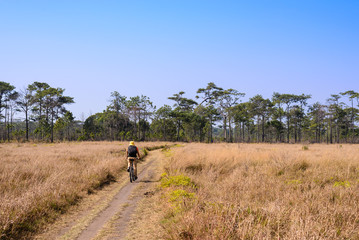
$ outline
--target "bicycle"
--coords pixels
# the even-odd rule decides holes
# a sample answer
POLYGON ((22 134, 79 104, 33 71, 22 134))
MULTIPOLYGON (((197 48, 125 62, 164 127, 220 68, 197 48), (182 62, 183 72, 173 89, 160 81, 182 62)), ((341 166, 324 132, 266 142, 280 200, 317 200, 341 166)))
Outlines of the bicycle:
POLYGON ((134 174, 134 170, 133 163, 135 159, 130 159, 130 164, 129 173, 130 181, 131 183, 136 180, 136 178, 134 174))

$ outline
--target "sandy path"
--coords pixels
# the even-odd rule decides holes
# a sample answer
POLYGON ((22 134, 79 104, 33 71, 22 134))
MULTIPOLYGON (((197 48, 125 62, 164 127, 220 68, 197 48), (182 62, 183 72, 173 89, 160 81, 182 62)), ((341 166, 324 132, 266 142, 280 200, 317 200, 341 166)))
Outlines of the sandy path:
POLYGON ((126 235, 127 223, 131 220, 131 215, 134 211, 137 203, 143 196, 144 191, 157 179, 152 179, 154 176, 153 172, 154 172, 155 161, 161 156, 159 151, 154 151, 149 153, 148 158, 148 163, 143 166, 138 165, 138 167, 143 169, 138 176, 138 179, 133 183, 128 182, 116 195, 112 201, 107 208, 98 215, 93 221, 80 235, 77 239, 80 240, 88 240, 96 237, 99 239, 107 238, 105 236, 109 234, 106 230, 102 235, 97 236, 104 227, 111 219, 116 218, 116 222, 117 228, 116 227, 117 236, 114 236, 114 232, 111 232, 111 239, 123 239, 126 235), (131 196, 135 195, 136 197, 131 196))
POLYGON ((155 175, 154 172, 157 165, 156 162, 162 155, 159 150, 150 152, 147 158, 147 162, 144 166, 138 165, 138 169, 142 171, 138 174, 138 179, 133 183, 128 182, 115 196, 107 208, 98 215, 93 221, 80 235, 77 239, 80 240, 87 240, 95 238, 99 239, 103 239, 107 238, 106 235, 111 235, 111 239, 123 239, 126 235, 126 230, 132 214, 136 208, 137 202, 141 200, 149 186, 158 179, 153 179, 155 175), (103 229, 105 226, 111 219, 116 219, 115 223, 116 225, 116 232, 109 232, 103 229))
POLYGON ((139 201, 144 197, 148 189, 159 180, 159 167, 164 156, 159 149, 154 151, 150 151, 146 158, 145 162, 138 164, 138 178, 134 183, 130 183, 127 172, 118 182, 113 183, 104 189, 86 199, 80 207, 72 213, 65 214, 63 218, 48 227, 48 231, 38 235, 33 239, 40 240, 49 239, 70 240, 79 239, 77 240, 104 239, 123 239, 126 237, 128 225, 139 201))

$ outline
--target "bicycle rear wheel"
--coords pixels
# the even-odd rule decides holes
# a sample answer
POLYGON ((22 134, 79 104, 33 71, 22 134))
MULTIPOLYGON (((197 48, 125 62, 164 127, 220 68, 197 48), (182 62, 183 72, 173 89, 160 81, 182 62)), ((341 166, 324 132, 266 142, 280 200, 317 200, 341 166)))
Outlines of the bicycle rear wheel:
POLYGON ((131 184, 133 181, 135 181, 134 172, 133 165, 133 161, 131 161, 129 175, 131 184))

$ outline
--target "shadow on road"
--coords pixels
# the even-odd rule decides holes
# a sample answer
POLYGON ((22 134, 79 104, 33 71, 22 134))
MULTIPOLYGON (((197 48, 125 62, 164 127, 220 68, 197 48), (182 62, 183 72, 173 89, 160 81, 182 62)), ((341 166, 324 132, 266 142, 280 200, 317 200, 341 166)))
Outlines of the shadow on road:
POLYGON ((147 183, 151 183, 160 182, 160 180, 139 180, 141 181, 137 181, 140 182, 147 183))

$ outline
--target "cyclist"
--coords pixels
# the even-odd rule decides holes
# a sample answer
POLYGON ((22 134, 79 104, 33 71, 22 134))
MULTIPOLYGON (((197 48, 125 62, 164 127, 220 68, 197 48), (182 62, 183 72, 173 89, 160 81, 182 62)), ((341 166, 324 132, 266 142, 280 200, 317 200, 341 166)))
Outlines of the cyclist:
POLYGON ((128 171, 129 173, 130 164, 130 160, 134 161, 133 162, 134 171, 135 181, 137 178, 137 159, 140 159, 141 157, 138 148, 135 146, 134 141, 130 141, 128 148, 126 149, 126 153, 128 164, 127 172, 128 171))

